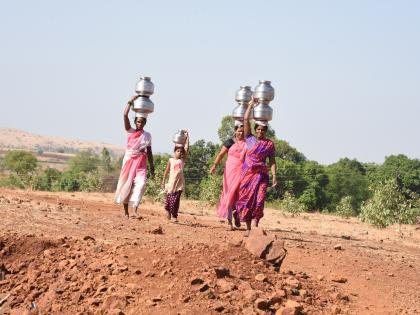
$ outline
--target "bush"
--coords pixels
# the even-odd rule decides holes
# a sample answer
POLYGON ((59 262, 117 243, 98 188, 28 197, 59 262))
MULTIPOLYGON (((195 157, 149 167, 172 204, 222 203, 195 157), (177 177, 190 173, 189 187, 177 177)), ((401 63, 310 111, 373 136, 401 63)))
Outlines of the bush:
POLYGON ((5 156, 3 163, 5 168, 20 175, 26 175, 33 172, 37 166, 37 160, 35 156, 31 153, 26 151, 17 150, 15 151, 8 151, 5 156))
POLYGON ((281 208, 289 213, 293 216, 296 216, 303 212, 307 210, 305 206, 298 201, 290 192, 286 192, 283 198, 280 203, 281 208))
POLYGON ((70 171, 66 170, 68 171, 63 172, 60 179, 59 180, 55 185, 53 185, 52 189, 56 191, 78 191, 80 188, 80 179, 77 173, 70 171))
POLYGON ((149 177, 149 178, 146 184, 146 189, 145 194, 151 198, 155 202, 159 201, 163 201, 164 194, 161 188, 164 172, 166 168, 169 157, 169 155, 163 155, 165 156, 154 157, 155 169, 155 174, 154 178, 149 177))
POLYGON ((223 176, 219 175, 215 175, 213 176, 209 176, 200 182, 200 192, 199 199, 210 205, 216 205, 219 201, 220 196, 223 188, 223 176))
POLYGON ((78 174, 79 186, 80 190, 86 192, 91 192, 100 190, 101 184, 100 177, 98 172, 90 172, 88 173, 80 173, 78 174))
POLYGON ((389 179, 383 184, 370 188, 373 192, 373 197, 363 204, 361 208, 361 212, 360 216, 363 221, 382 228, 395 223, 399 223, 410 224, 415 223, 420 213, 419 209, 415 206, 418 201, 411 202, 405 198, 402 192, 401 192, 395 179, 389 179))
POLYGON ((33 190, 51 191, 54 184, 58 182, 60 179, 61 174, 58 170, 51 168, 47 168, 42 172, 37 174, 33 177, 31 185, 33 190))
POLYGON ((348 218, 356 215, 356 211, 354 209, 352 205, 352 197, 350 196, 346 196, 342 198, 337 206, 336 205, 335 213, 340 216, 346 218, 348 218))
POLYGON ((15 188, 19 188, 21 189, 26 188, 26 183, 21 177, 16 174, 10 174, 9 176, 5 177, 0 180, 0 187, 15 188))

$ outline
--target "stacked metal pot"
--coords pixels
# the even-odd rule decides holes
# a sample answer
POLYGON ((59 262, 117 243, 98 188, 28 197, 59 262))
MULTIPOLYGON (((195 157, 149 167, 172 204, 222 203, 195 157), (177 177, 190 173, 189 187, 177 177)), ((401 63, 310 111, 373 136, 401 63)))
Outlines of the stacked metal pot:
POLYGON ((267 122, 272 120, 273 109, 268 105, 274 98, 274 89, 271 85, 271 81, 264 80, 260 80, 258 85, 256 87, 254 92, 252 91, 250 86, 241 86, 239 90, 236 93, 235 99, 238 103, 238 106, 234 108, 232 115, 235 120, 242 120, 248 105, 252 98, 253 97, 258 100, 258 104, 254 108, 251 117, 252 118, 257 121, 263 121, 267 122))
POLYGON ((186 139, 186 134, 184 130, 178 130, 173 136, 172 140, 176 147, 183 147, 185 143, 186 139))
POLYGON ((140 95, 133 103, 132 110, 138 113, 142 113, 143 117, 147 118, 147 115, 154 111, 154 104, 149 97, 154 94, 154 85, 150 77, 142 76, 137 83, 135 89, 136 93, 140 95))

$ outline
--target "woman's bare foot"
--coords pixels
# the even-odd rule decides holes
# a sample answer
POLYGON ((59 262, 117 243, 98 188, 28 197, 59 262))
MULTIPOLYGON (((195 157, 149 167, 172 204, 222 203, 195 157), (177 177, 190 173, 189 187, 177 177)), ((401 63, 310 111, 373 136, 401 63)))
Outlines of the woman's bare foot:
POLYGON ((124 210, 124 218, 127 219, 129 218, 128 205, 129 204, 123 204, 124 210))
POLYGON ((233 215, 235 225, 238 229, 239 227, 240 229, 241 223, 238 215, 235 211, 233 215))
POLYGON ((171 220, 171 215, 168 211, 167 215, 167 219, 170 220, 171 220))
POLYGON ((249 237, 250 233, 250 230, 246 230, 246 233, 245 231, 244 237, 249 237))

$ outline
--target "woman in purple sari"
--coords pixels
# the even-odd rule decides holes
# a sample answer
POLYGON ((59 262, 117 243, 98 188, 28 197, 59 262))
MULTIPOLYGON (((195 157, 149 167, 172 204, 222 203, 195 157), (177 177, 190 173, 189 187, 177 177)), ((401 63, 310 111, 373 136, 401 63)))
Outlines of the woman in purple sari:
POLYGON ((245 236, 249 236, 251 228, 251 223, 254 218, 256 227, 264 214, 264 204, 266 196, 266 192, 269 182, 269 169, 270 166, 272 177, 272 188, 277 185, 276 174, 275 147, 273 142, 265 137, 268 127, 268 123, 264 121, 255 121, 255 136, 252 134, 250 124, 250 115, 255 103, 254 98, 249 104, 244 116, 244 134, 246 142, 246 153, 241 178, 239 190, 239 195, 236 204, 236 214, 235 221, 239 220, 246 223, 247 229, 245 236), (267 157, 269 160, 269 167, 265 164, 267 157))

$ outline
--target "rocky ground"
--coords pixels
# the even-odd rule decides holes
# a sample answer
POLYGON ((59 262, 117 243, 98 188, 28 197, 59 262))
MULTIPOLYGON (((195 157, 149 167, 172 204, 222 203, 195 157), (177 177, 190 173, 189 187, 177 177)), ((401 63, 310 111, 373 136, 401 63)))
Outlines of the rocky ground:
POLYGON ((292 219, 277 211, 268 209, 259 229, 255 230, 250 240, 269 238, 284 246, 287 254, 280 267, 254 255, 250 241, 243 238, 244 230, 228 232, 226 224, 215 218, 212 209, 200 206, 192 202, 182 202, 180 220, 178 224, 167 221, 161 205, 147 202, 141 206, 141 219, 122 219, 121 209, 112 203, 112 194, 52 193, 0 190, 0 314, 253 314, 420 314, 420 241, 420 230, 415 226, 392 227, 385 230, 377 230, 353 220, 345 220, 318 214, 310 214, 292 219), (267 231, 268 236, 263 236, 263 229, 267 231))

